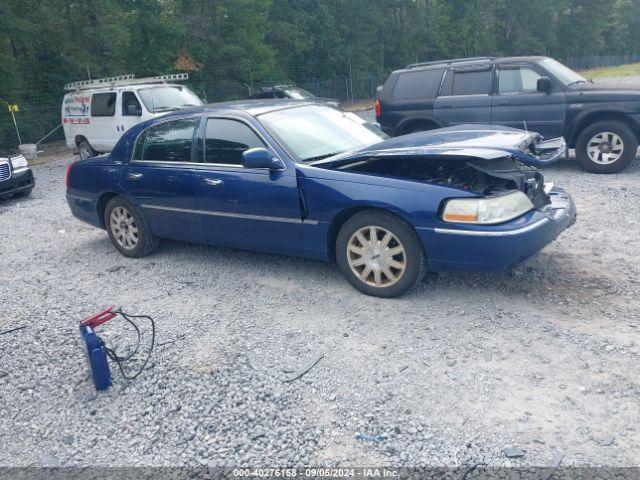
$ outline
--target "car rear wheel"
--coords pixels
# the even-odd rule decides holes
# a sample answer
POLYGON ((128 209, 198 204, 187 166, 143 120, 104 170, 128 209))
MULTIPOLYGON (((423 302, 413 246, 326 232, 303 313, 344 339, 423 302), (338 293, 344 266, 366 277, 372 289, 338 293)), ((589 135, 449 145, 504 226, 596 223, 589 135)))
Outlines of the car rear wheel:
POLYGON ((158 238, 153 235, 144 219, 133 206, 130 202, 120 197, 115 197, 106 204, 104 216, 105 225, 110 239, 116 248, 125 256, 138 258, 149 254, 156 250, 159 244, 158 238))
POLYGON ((83 160, 93 157, 97 155, 97 153, 86 140, 82 140, 78 143, 79 155, 80 159, 83 160))
POLYGON ((586 170, 596 173, 616 173, 628 166, 635 158, 638 147, 638 141, 634 133, 626 124, 616 121, 601 121, 593 124, 584 129, 578 138, 576 146, 576 157, 586 170))
POLYGON ((381 297, 394 297, 402 295, 409 290, 425 275, 425 257, 421 242, 411 226, 395 215, 376 211, 364 211, 354 215, 343 225, 338 234, 336 242, 336 260, 341 271, 354 287, 366 294, 381 297))

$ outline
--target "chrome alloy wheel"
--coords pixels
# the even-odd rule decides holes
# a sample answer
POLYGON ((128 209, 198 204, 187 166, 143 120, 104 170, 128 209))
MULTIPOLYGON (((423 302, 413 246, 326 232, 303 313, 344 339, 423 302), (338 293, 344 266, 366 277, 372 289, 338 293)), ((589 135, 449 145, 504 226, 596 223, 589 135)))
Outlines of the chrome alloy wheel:
POLYGON ((113 236, 121 247, 127 250, 133 250, 136 246, 138 242, 138 229, 133 216, 126 208, 118 206, 111 211, 110 218, 110 228, 113 236))
POLYGON ((601 132, 592 137, 587 144, 587 152, 591 161, 598 164, 610 164, 620 159, 624 151, 624 145, 621 137, 614 133, 610 132, 601 132))
POLYGON ((367 226, 356 231, 349 240, 347 248, 347 260, 352 271, 362 282, 375 287, 386 287, 396 284, 402 277, 406 268, 406 255, 404 247, 397 237, 391 232, 379 226, 367 226))

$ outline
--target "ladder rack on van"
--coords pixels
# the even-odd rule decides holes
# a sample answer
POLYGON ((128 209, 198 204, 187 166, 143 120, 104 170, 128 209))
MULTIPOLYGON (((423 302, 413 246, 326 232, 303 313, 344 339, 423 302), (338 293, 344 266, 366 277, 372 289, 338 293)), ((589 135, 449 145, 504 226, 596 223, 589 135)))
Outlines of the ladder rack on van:
POLYGON ((76 81, 65 85, 65 91, 77 91, 98 88, 112 88, 120 86, 125 86, 156 83, 165 83, 168 81, 177 81, 188 80, 189 77, 187 73, 180 73, 176 74, 162 75, 136 79, 134 74, 102 78, 91 80, 76 81))

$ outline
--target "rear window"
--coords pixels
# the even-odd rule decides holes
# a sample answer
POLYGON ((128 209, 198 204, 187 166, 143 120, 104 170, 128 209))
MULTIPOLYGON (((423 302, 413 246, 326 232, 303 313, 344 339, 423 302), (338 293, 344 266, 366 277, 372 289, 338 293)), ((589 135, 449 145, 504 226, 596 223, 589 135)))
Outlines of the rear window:
POLYGON ((489 94, 491 85, 491 70, 450 70, 447 72, 441 95, 451 95, 456 96, 489 94))
POLYGON ((134 151, 134 160, 177 162, 191 162, 192 158, 191 151, 195 130, 199 122, 199 118, 188 118, 165 122, 149 127, 138 139, 134 151))
POLYGON ((394 99, 403 100, 429 98, 433 98, 436 96, 442 76, 443 70, 439 69, 429 69, 427 70, 421 70, 411 71, 399 74, 392 95, 394 99))
POLYGON ((116 94, 114 91, 109 93, 93 93, 91 100, 91 116, 112 116, 115 114, 116 94))

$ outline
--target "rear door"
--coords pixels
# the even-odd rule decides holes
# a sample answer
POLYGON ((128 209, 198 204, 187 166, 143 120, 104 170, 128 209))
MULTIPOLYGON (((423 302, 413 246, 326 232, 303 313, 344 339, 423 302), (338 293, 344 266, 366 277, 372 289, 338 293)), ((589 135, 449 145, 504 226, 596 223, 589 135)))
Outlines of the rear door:
POLYGON ((210 117, 203 129, 201 151, 203 164, 198 167, 195 185, 198 207, 202 215, 202 222, 207 242, 213 244, 276 251, 288 251, 300 245, 302 228, 300 205, 295 169, 289 164, 284 171, 246 168, 242 167, 242 153, 249 148, 266 148, 277 155, 261 134, 243 119, 232 117, 210 117))
POLYGON ((143 132, 137 139, 131 161, 122 170, 120 184, 137 207, 141 210, 153 233, 161 237, 187 241, 203 242, 204 238, 196 203, 194 188, 196 153, 195 148, 200 117, 188 117, 163 122, 153 125, 143 132))
POLYGON ((378 99, 380 103, 381 116, 378 120, 386 132, 391 134, 408 133, 404 126, 416 120, 430 120, 434 118, 434 100, 440 86, 444 69, 440 68, 418 68, 399 73, 393 84, 383 88, 378 99))
POLYGON ((439 95, 435 102, 435 116, 439 123, 445 126, 467 123, 478 124, 489 124, 491 120, 491 90, 493 74, 492 64, 480 65, 481 66, 451 68, 447 70, 443 79, 439 95))
POLYGON ((511 64, 509 65, 499 65, 496 71, 495 92, 493 97, 492 124, 503 125, 537 132, 548 138, 562 136, 565 119, 566 107, 565 93, 556 83, 549 92, 537 92, 537 80, 546 73, 534 65, 524 64, 511 64))

